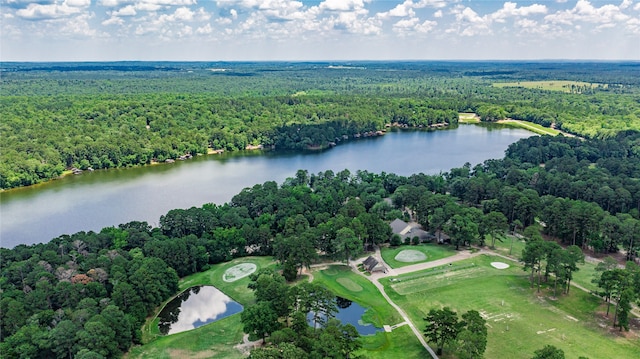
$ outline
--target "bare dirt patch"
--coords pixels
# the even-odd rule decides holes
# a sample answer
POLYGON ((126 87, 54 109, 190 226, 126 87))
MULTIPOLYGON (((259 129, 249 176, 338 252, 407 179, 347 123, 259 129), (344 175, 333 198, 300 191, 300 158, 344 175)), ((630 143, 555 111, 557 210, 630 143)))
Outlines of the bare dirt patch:
POLYGON ((223 275, 223 280, 226 282, 233 282, 248 276, 255 272, 257 269, 257 265, 253 263, 241 263, 226 270, 223 275))

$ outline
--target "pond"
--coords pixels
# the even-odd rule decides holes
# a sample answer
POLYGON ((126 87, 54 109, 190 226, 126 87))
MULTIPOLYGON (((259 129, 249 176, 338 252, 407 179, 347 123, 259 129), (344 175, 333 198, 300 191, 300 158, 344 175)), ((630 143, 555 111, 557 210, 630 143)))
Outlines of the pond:
POLYGON ((305 169, 312 173, 328 170, 336 172, 347 169, 354 173, 359 169, 376 173, 385 172, 406 176, 416 173, 436 174, 467 163, 474 165, 493 158, 502 158, 507 147, 517 140, 534 135, 526 130, 491 126, 461 125, 457 128, 434 131, 393 131, 383 136, 346 142, 326 151, 310 152, 245 152, 233 154, 202 156, 187 161, 126 169, 88 172, 39 185, 0 192, 0 247, 11 248, 19 244, 47 242, 60 235, 92 230, 98 231, 107 226, 114 226, 132 221, 145 221, 157 227, 159 218, 171 209, 201 206, 206 203, 224 204, 244 188, 274 180, 280 185, 286 177, 293 177, 298 169, 305 169))
MULTIPOLYGON (((337 296, 336 299, 336 303, 338 311, 335 316, 343 325, 350 324, 354 326, 360 335, 372 335, 379 331, 383 331, 383 328, 378 328, 371 324, 362 322, 362 317, 367 309, 361 306, 357 303, 347 299, 337 296)), ((313 313, 308 313, 307 318, 310 325, 313 326, 313 313)))
POLYGON ((174 334, 194 329, 242 311, 243 307, 216 288, 212 286, 198 286, 186 290, 180 294, 166 305, 159 314, 159 330, 164 335, 174 334))

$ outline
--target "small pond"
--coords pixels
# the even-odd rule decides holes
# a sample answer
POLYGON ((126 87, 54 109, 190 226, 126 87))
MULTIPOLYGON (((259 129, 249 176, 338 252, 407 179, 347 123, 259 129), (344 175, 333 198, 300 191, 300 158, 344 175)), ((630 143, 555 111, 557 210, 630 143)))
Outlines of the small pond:
POLYGON ((174 334, 194 329, 242 311, 243 307, 213 286, 201 286, 197 287, 193 287, 184 291, 166 305, 159 314, 159 330, 164 335, 174 334))
MULTIPOLYGON (((379 331, 383 331, 383 328, 378 328, 371 324, 362 322, 362 317, 367 309, 358 304, 347 299, 336 296, 336 303, 338 311, 335 316, 336 319, 340 320, 343 325, 350 324, 354 326, 360 335, 372 335, 379 331)), ((307 317, 310 325, 313 326, 313 313, 309 313, 307 317)))

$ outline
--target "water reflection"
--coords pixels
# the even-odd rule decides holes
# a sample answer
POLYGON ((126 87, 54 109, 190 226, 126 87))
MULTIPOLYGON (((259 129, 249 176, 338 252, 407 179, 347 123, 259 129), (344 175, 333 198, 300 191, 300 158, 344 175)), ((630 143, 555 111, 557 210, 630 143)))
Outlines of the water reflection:
MULTIPOLYGON (((338 311, 335 316, 342 324, 350 324, 354 326, 360 335, 371 335, 383 330, 382 328, 378 328, 371 324, 363 322, 362 317, 366 311, 366 309, 357 303, 342 297, 336 296, 335 300, 338 311)), ((314 319, 313 313, 309 313, 307 317, 309 324, 313 327, 314 319)))
POLYGON ((201 287, 193 287, 183 292, 167 304, 163 309, 159 315, 159 329, 161 333, 165 335, 178 333, 196 328, 242 311, 243 307, 213 286, 203 286, 201 287))

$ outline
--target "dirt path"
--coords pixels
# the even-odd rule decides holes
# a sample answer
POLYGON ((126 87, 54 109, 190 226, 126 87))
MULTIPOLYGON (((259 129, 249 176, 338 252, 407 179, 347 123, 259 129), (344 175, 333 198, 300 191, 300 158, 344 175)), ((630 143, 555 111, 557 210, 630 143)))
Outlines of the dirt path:
POLYGON ((233 347, 235 348, 245 355, 249 355, 251 350, 255 348, 260 347, 262 343, 262 339, 261 339, 254 341, 249 341, 249 334, 244 334, 243 338, 243 342, 233 347))

